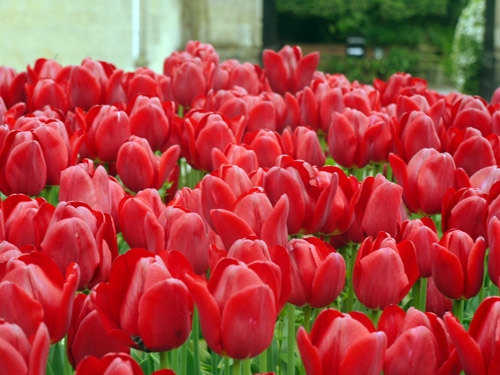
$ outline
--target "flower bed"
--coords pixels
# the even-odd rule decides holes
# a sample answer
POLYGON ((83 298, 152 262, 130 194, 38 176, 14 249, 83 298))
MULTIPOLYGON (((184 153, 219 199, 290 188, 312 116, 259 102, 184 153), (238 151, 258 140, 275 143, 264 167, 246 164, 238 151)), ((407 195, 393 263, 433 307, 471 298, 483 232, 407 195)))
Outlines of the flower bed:
POLYGON ((367 84, 317 70, 319 53, 302 54, 300 48, 287 46, 278 52, 268 50, 263 53, 263 67, 231 60, 221 61, 212 46, 194 41, 165 59, 163 75, 144 67, 128 73, 106 62, 85 59, 79 66, 65 66, 43 58, 22 72, 0 66, 0 298, 0 373, 19 374, 198 374, 380 374, 484 374, 500 371, 498 324, 499 320, 500 234, 500 102, 456 93, 444 95, 428 88, 425 80, 402 72, 367 84))

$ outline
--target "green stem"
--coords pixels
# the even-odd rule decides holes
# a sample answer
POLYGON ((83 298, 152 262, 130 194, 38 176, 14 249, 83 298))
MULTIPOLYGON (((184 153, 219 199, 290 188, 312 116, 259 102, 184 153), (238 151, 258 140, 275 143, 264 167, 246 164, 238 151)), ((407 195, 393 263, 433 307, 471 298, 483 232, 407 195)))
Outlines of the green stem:
MULTIPOLYGON (((169 367, 169 352, 167 351, 162 351, 164 352, 159 352, 160 368, 161 369, 168 369, 169 367)), ((173 352, 170 354, 174 356, 177 354, 173 352)))
POLYGON ((211 353, 211 361, 212 371, 212 375, 217 375, 218 373, 218 365, 219 363, 217 354, 213 351, 211 353))
POLYGON ((268 371, 268 352, 270 347, 263 351, 259 356, 259 372, 264 373, 268 371))
POLYGON ((295 359, 295 339, 296 341, 295 334, 295 306, 289 303, 288 302, 287 311, 287 344, 287 375, 295 375, 295 365, 294 367, 295 359))
POLYGON ((251 370, 251 364, 252 360, 250 359, 246 359, 242 361, 242 375, 252 375, 251 370))
POLYGON ((346 281, 347 283, 347 296, 344 307, 343 312, 348 312, 352 311, 353 306, 354 302, 354 297, 355 295, 353 285, 353 273, 355 264, 356 256, 356 244, 351 243, 348 248, 346 259, 349 274, 346 281))
POLYGON ((421 311, 425 312, 426 304, 426 296, 427 282, 427 278, 421 278, 419 279, 418 279, 413 288, 413 293, 415 301, 415 305, 414 306, 421 311))
POLYGON ((377 327, 378 326, 378 322, 382 312, 382 310, 378 309, 371 309, 369 313, 370 314, 370 318, 375 327, 377 327))
POLYGON ((231 373, 231 375, 242 375, 242 361, 240 360, 235 360, 234 359, 232 368, 231 373))
POLYGON ((198 313, 197 308, 194 309, 193 318, 193 326, 192 330, 193 340, 193 358, 194 372, 195 374, 199 374, 201 373, 199 357, 199 334, 200 336, 199 327, 199 317, 198 313))
POLYGON ((228 357, 224 357, 224 375, 229 375, 230 371, 230 359, 228 357))
POLYGON ((183 374, 187 373, 188 361, 188 347, 189 343, 187 342, 180 347, 180 363, 179 368, 180 366, 180 371, 177 373, 183 374))
POLYGON ((303 315, 303 325, 307 332, 311 331, 310 330, 311 320, 312 307, 310 305, 306 305, 302 307, 303 315))
POLYGON ((453 312, 455 316, 460 322, 462 325, 463 323, 463 316, 465 300, 462 298, 454 301, 453 308, 453 312))

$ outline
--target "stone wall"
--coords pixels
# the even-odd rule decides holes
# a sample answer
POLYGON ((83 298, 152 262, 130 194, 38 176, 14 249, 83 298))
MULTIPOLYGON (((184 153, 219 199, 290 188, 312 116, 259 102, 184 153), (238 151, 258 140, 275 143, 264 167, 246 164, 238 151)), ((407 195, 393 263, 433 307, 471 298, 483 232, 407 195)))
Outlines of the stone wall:
POLYGON ((2 17, 0 24, 0 65, 10 66, 20 70, 25 70, 27 65, 32 65, 36 59, 42 57, 54 59, 64 65, 78 64, 86 57, 110 62, 123 69, 134 70, 140 47, 140 18, 138 13, 132 11, 141 9, 145 10, 145 41, 146 62, 156 71, 161 71, 164 58, 174 50, 179 48, 181 43, 180 0, 94 0, 76 1, 44 0, 1 0, 0 5, 0 13, 2 17))

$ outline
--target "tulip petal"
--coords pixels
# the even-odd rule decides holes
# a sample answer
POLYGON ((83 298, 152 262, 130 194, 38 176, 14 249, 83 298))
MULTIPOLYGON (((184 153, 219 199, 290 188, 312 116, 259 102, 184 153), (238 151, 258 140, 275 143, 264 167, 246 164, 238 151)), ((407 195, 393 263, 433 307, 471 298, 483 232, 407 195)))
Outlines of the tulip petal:
POLYGON ((296 341, 298 346, 303 364, 308 375, 322 374, 321 359, 317 348, 312 344, 310 339, 305 329, 302 326, 298 329, 296 341))
POLYGON ((255 237, 255 233, 246 221, 245 221, 233 212, 221 209, 214 209, 210 211, 210 216, 216 230, 223 242, 226 249, 229 249, 236 240, 243 238, 255 237))
POLYGON ((453 299, 457 299, 461 298, 464 292, 465 276, 460 261, 456 255, 444 247, 438 244, 434 244, 432 254, 432 273, 435 284, 438 290, 447 297, 453 299))
POLYGON ((379 375, 382 369, 386 345, 386 338, 384 332, 373 332, 375 333, 368 334, 354 343, 347 351, 340 365, 339 374, 362 375, 379 375))
POLYGON ((318 265, 312 285, 312 295, 310 303, 311 306, 317 308, 324 307, 331 303, 339 296, 345 285, 346 269, 345 262, 342 256, 338 253, 331 253, 318 265))

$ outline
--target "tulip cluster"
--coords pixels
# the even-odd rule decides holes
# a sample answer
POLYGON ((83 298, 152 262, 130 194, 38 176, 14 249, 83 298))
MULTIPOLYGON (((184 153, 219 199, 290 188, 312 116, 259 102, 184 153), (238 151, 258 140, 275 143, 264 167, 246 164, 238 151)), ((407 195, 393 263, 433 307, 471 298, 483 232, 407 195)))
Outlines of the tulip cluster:
POLYGON ((107 62, 85 59, 80 65, 62 66, 55 60, 40 59, 22 72, 0 66, 0 300, 0 373, 19 374, 245 374, 460 374, 491 374, 500 372, 498 324, 500 317, 500 103, 458 93, 441 94, 429 88, 425 80, 396 72, 387 81, 351 82, 346 76, 318 71, 319 53, 304 55, 299 47, 285 46, 279 51, 264 50, 262 66, 235 60, 221 61, 213 46, 194 41, 165 59, 162 74, 143 67, 128 73, 107 62))

